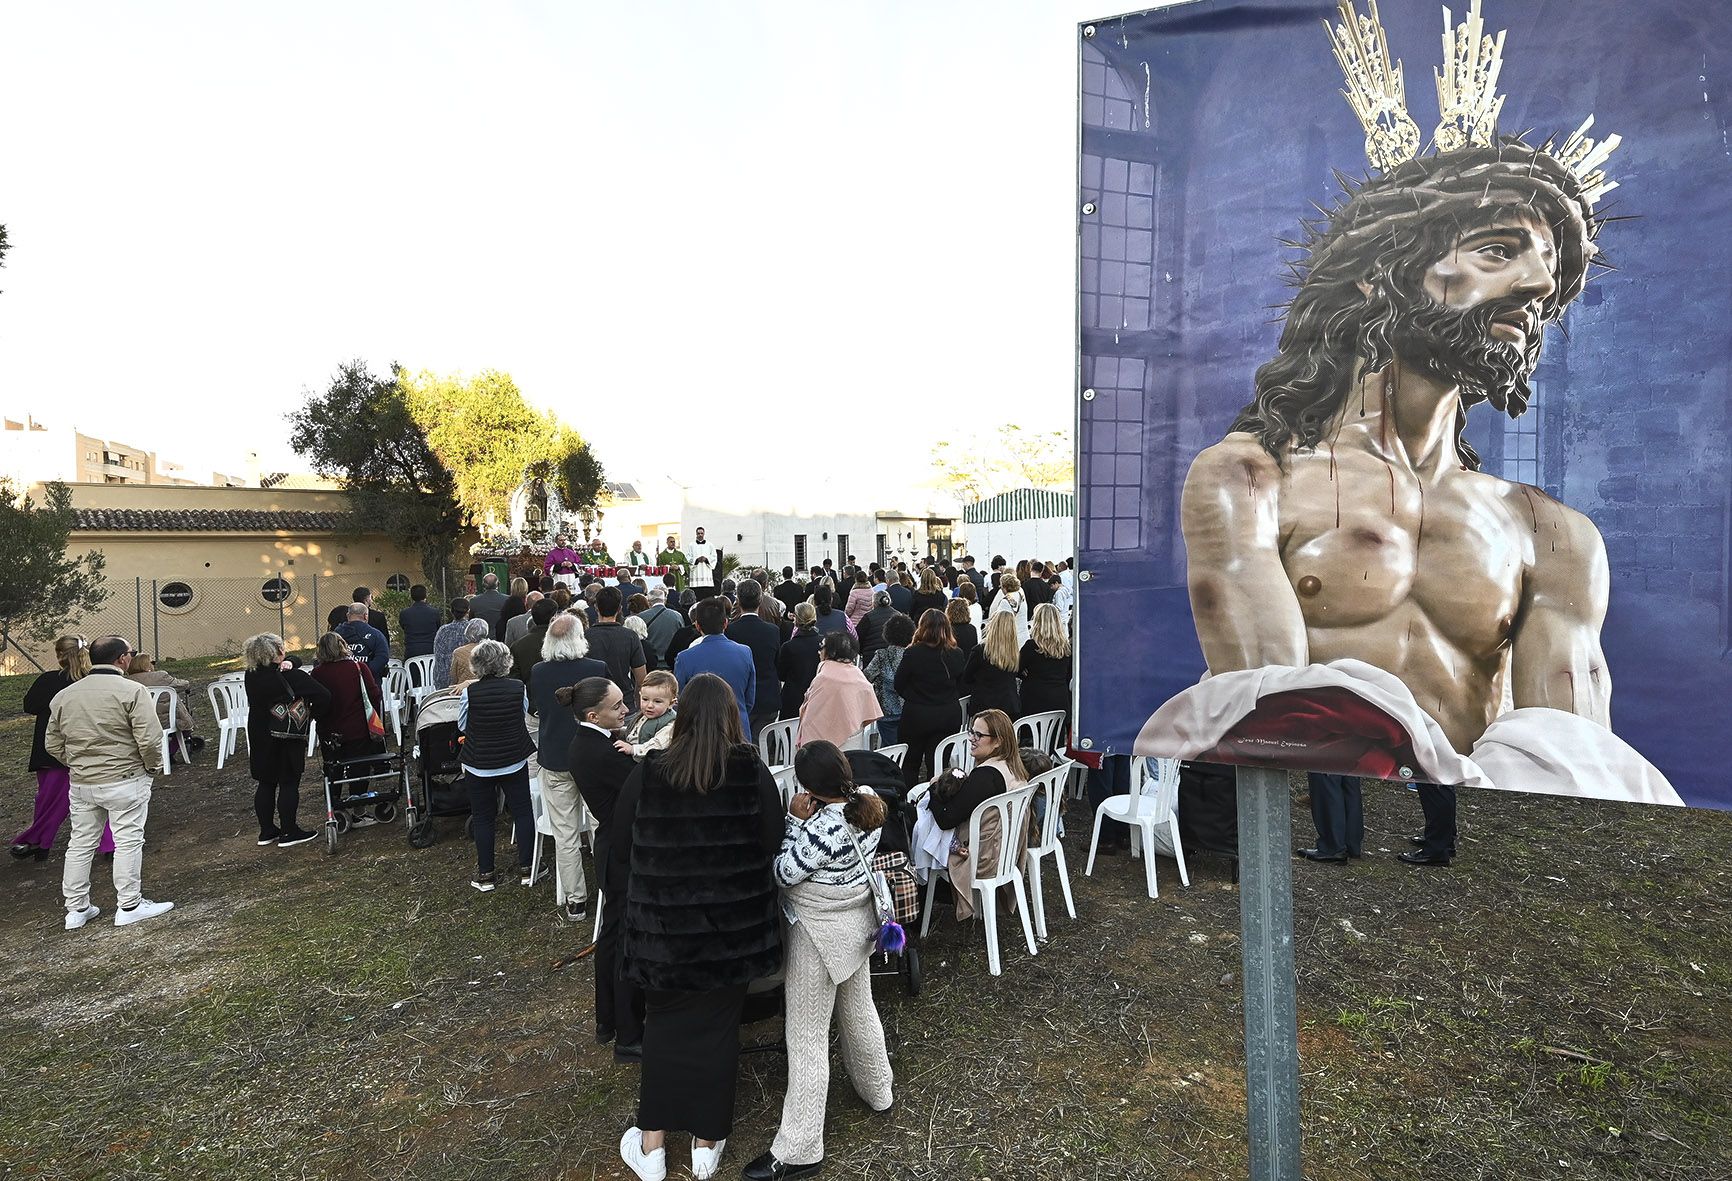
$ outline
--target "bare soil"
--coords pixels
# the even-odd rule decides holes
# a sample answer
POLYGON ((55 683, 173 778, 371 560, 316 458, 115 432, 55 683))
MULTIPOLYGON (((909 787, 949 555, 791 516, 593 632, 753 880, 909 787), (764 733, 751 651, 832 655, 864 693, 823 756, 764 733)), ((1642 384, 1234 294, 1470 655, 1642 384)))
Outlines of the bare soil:
MULTIPOLYGON (((60 860, 0 863, 0 924, 9 954, 0 969, 0 1173, 28 1178, 610 1178, 626 1176, 614 1148, 635 1107, 636 1073, 593 1042, 592 961, 555 968, 589 941, 554 915, 551 883, 481 895, 467 887, 472 855, 455 820, 432 849, 410 850, 400 824, 351 833, 333 858, 318 845, 258 849, 244 760, 217 773, 212 748, 156 787, 145 866, 146 894, 178 903, 171 916, 122 931, 104 917, 76 934, 61 929, 60 860)), ((1462 856, 1451 870, 1410 868, 1392 860, 1419 823, 1415 798, 1395 785, 1367 789, 1367 859, 1346 867, 1296 863, 1294 901, 1299 973, 1305 1172, 1309 1178, 1626 1178, 1635 1181, 1715 1181, 1732 1177, 1732 816, 1492 794, 1463 797, 1462 856)), ((1073 806, 1068 844, 1078 919, 1067 919, 1050 877, 1051 940, 1029 957, 1013 921, 1004 923, 1005 975, 988 975, 980 928, 941 915, 924 947, 926 990, 916 999, 888 977, 876 983, 897 1070, 898 1103, 888 1118, 867 1113, 834 1067, 825 1176, 869 1178, 1232 1178, 1246 1175, 1237 893, 1224 859, 1193 859, 1189 889, 1163 858, 1158 900, 1145 897, 1140 862, 1112 856, 1085 879, 1088 820, 1073 806)), ((727 1177, 770 1143, 786 1075, 777 1053, 742 1058, 738 1119, 723 1167, 727 1177)), ((26 824, 35 785, 23 771, 29 721, 0 723, 0 826, 26 824)), ((1296 782, 1295 845, 1312 836, 1296 782)), ((687 1146, 675 1138, 670 1176, 686 1176, 687 1146)), ((744 1030, 747 1040, 775 1040, 773 1021, 744 1030)), ((99 879, 95 897, 111 913, 112 888, 99 879)))

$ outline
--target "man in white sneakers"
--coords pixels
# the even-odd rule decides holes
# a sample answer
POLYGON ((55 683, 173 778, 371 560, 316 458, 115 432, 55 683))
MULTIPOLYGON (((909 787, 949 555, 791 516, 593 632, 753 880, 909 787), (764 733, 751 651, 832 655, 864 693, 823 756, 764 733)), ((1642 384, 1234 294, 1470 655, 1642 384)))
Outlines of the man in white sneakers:
POLYGON ((112 827, 115 844, 113 878, 117 899, 116 926, 127 926, 172 910, 174 904, 141 898, 141 864, 152 777, 161 767, 162 731, 151 695, 143 686, 125 675, 133 654, 130 643, 119 636, 105 636, 90 645, 91 672, 53 697, 45 738, 46 750, 69 767, 71 832, 63 876, 67 930, 80 929, 101 912, 90 900, 90 866, 105 824, 112 827))

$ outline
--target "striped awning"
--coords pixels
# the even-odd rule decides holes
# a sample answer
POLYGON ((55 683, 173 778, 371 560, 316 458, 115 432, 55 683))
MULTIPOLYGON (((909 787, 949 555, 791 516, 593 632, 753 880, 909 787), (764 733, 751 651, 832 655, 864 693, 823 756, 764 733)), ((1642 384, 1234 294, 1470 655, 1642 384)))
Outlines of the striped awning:
POLYGON ((963 516, 964 523, 994 523, 1038 519, 1075 517, 1076 508, 1075 493, 1032 488, 1025 488, 1005 492, 964 507, 963 516))

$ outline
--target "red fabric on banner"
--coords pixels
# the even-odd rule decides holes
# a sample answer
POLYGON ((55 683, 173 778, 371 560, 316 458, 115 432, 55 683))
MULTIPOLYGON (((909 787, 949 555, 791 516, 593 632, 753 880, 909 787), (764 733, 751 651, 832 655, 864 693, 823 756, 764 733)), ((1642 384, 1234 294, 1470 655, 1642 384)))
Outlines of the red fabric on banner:
POLYGON ((1408 779, 1420 773, 1407 730, 1397 720, 1344 687, 1319 688, 1271 694, 1260 699, 1254 709, 1237 723, 1212 750, 1196 756, 1197 761, 1244 764, 1346 774, 1385 779, 1408 779))

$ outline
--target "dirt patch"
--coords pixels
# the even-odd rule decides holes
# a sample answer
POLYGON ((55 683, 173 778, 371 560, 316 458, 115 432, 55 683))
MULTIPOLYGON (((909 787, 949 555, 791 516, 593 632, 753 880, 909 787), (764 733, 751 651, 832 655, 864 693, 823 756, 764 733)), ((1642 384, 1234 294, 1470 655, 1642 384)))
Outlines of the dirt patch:
MULTIPOLYGON (((620 1178, 614 1144, 635 1109, 636 1073, 593 1042, 591 961, 552 970, 589 936, 554 916, 550 885, 483 896, 467 888, 471 851, 449 821, 433 849, 411 851, 399 826, 358 831, 330 858, 316 844, 285 851, 255 847, 244 764, 216 773, 211 755, 158 785, 149 832, 147 892, 179 904, 168 918, 119 932, 104 918, 79 934, 60 930, 58 863, 1 863, 0 916, 11 952, 0 971, 0 1067, 10 1081, 0 1124, 0 1167, 17 1177, 620 1178)), ((1412 869, 1391 859, 1418 820, 1411 794, 1383 785, 1367 790, 1368 858, 1349 867, 1294 864, 1307 1177, 1626 1178, 1632 1181, 1712 1181, 1732 1176, 1731 816, 1499 795, 1464 798, 1461 859, 1451 871, 1412 869)), ((927 991, 911 999, 889 978, 876 985, 897 1068, 898 1105, 888 1117, 867 1112, 834 1066, 825 1175, 882 1178, 1238 1178, 1245 1172, 1237 894, 1226 861, 1194 859, 1189 890, 1162 860, 1160 899, 1146 898, 1138 861, 1112 856, 1085 879, 1087 824, 1073 822, 1069 848, 1079 919, 1070 921, 1049 881, 1051 940, 1032 958, 1006 922, 1004 976, 988 976, 980 931, 941 915, 924 949, 927 991)), ((769 1143, 780 1111, 786 1069, 776 1053, 745 1056, 728 1175, 769 1143)), ((9 770, 0 821, 22 827, 34 787, 9 770)), ((11 722, 0 728, 0 755, 15 748, 11 722)), ((745 1036, 774 1039, 772 1023, 745 1036)))

